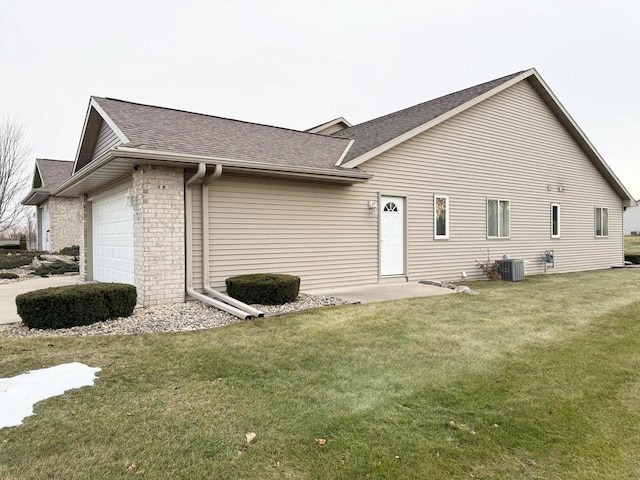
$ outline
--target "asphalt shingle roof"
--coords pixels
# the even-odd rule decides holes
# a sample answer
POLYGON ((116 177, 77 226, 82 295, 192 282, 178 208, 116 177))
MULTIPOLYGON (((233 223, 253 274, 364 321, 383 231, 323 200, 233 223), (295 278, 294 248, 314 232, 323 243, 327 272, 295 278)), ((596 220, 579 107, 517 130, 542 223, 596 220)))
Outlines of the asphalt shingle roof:
POLYGON ((48 191, 51 191, 65 180, 71 176, 73 169, 74 161, 68 161, 45 159, 36 159, 40 173, 42 182, 42 187, 48 191))
POLYGON ((350 142, 346 139, 315 134, 195 113, 133 103, 109 98, 93 97, 130 141, 125 146, 142 149, 203 156, 207 156, 293 167, 307 167, 335 169, 335 165, 350 142))
POLYGON ((392 140, 397 137, 418 127, 477 97, 523 73, 522 71, 503 77, 428 101, 414 106, 361 123, 334 133, 332 137, 346 138, 355 140, 354 144, 343 160, 343 164, 368 152, 392 140))
POLYGON ((355 142, 343 160, 343 164, 368 152, 432 120, 523 73, 518 72, 447 95, 341 130, 329 136, 166 108, 134 103, 115 99, 92 97, 115 123, 129 140, 124 146, 149 150, 222 158, 290 167, 306 167, 345 170, 334 166, 352 139, 355 142))

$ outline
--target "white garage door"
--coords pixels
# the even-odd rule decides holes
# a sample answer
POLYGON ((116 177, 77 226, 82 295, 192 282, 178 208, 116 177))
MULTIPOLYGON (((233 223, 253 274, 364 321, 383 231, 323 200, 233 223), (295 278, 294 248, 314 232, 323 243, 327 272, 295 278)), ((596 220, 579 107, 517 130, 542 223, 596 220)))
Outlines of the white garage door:
POLYGON ((93 274, 94 280, 102 282, 114 282, 134 284, 134 252, 133 229, 133 208, 127 200, 127 190, 94 201, 92 210, 93 244, 93 274))

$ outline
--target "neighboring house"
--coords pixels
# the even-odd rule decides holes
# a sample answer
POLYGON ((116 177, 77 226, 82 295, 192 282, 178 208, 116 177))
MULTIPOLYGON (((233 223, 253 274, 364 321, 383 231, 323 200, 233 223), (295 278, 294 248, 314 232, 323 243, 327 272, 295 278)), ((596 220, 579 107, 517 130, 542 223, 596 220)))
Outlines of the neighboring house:
POLYGON ((507 255, 527 260, 527 274, 544 272, 543 251, 555 250, 555 273, 602 268, 623 264, 622 208, 636 203, 536 71, 532 68, 356 125, 339 118, 304 132, 98 97, 90 100, 72 176, 52 191, 54 196, 78 196, 84 204, 84 230, 81 243, 81 274, 89 280, 127 282, 136 286, 140 305, 185 301, 185 286, 201 292, 206 285, 223 290, 226 277, 259 272, 287 273, 301 276, 303 289, 425 279, 451 280, 483 277, 475 261, 507 255))
POLYGON ((33 205, 37 207, 38 241, 38 250, 56 252, 65 247, 79 244, 84 235, 83 230, 83 199, 63 196, 51 196, 52 191, 72 175, 74 162, 48 159, 36 159, 31 191, 22 202, 25 205, 33 205))
MULTIPOLYGON (((624 235, 640 235, 640 207, 636 206, 631 208, 626 208, 623 215, 624 235)), ((636 203, 640 203, 640 199, 638 199, 636 203)))
POLYGON ((19 239, 15 240, 0 240, 0 248, 7 246, 10 246, 19 245, 20 243, 19 239))

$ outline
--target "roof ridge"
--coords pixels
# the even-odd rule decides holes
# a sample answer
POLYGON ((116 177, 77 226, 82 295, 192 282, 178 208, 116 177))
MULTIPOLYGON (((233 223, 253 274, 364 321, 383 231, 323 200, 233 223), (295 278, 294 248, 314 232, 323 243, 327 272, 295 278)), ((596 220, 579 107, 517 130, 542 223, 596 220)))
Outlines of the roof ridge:
MULTIPOLYGON (((306 134, 326 138, 333 138, 330 136, 324 135, 291 128, 283 127, 261 123, 235 119, 231 118, 191 111, 169 107, 153 105, 108 97, 91 96, 91 98, 108 100, 145 107, 171 111, 176 112, 224 120, 245 124, 265 127, 283 130, 298 133, 306 134)), ((340 137, 332 137, 336 139, 340 137)))
POLYGON ((484 85, 502 80, 511 77, 513 78, 529 70, 523 70, 518 72, 507 75, 491 80, 484 82, 443 95, 431 99, 408 107, 402 108, 393 112, 359 123, 330 135, 333 136, 339 137, 341 133, 346 133, 349 129, 357 127, 376 121, 386 118, 401 112, 424 106, 426 104, 455 95, 459 94, 466 91, 480 87, 484 85))
POLYGON ((54 159, 40 158, 36 158, 36 161, 45 161, 60 162, 69 163, 73 163, 73 160, 66 160, 54 159))

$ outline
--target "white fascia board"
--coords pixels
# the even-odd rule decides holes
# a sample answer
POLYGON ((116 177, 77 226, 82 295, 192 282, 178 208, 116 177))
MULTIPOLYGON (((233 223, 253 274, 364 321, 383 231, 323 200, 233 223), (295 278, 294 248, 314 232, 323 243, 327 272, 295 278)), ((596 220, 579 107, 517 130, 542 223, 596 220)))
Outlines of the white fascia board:
POLYGON ((74 174, 55 188, 51 193, 52 196, 56 196, 60 194, 77 183, 109 162, 114 158, 113 151, 108 151, 100 157, 92 161, 86 165, 79 171, 74 174))
POLYGON ((562 104, 536 70, 533 68, 533 75, 553 102, 559 111, 569 124, 574 131, 581 139, 585 144, 594 159, 600 163, 607 173, 627 198, 623 199, 625 206, 632 206, 635 202, 634 198, 614 173, 589 139, 562 104))
POLYGON ((508 81, 439 116, 373 149, 360 156, 353 159, 341 166, 345 168, 353 168, 393 147, 398 145, 431 128, 485 100, 506 89, 528 77, 535 73, 535 69, 530 69, 508 81))
POLYGON ((39 168, 39 159, 35 159, 35 165, 34 176, 32 182, 32 188, 35 189, 35 182, 36 174, 38 174, 40 178, 42 188, 43 187, 45 187, 44 182, 44 180, 41 172, 39 168))
POLYGON ((351 139, 349 143, 342 154, 338 160, 335 164, 335 166, 341 166, 341 164, 343 160, 346 156, 347 154, 350 150, 355 141, 354 139, 351 139))
POLYGON ((91 114, 91 110, 94 109, 116 134, 123 143, 127 143, 130 141, 106 113, 97 103, 93 97, 91 97, 86 113, 81 135, 75 157, 72 173, 76 171, 77 163, 84 138, 86 134, 87 125, 91 114))
POLYGON ((343 117, 339 117, 335 119, 334 119, 316 127, 314 127, 311 129, 307 130, 307 133, 316 133, 330 127, 339 123, 343 123, 349 127, 354 126, 343 117))
POLYGON ((85 135, 88 122, 91 110, 91 104, 92 100, 91 98, 86 111, 85 117, 82 130, 75 156, 74 165, 73 164, 72 175, 76 171, 77 163, 80 151, 82 147, 83 141, 85 135))
POLYGON ((357 179, 368 180, 372 175, 362 171, 355 171, 351 169, 345 169, 344 171, 301 166, 294 166, 274 165, 220 157, 195 155, 142 149, 119 146, 109 152, 115 157, 132 158, 137 158, 143 160, 155 160, 167 162, 190 163, 199 162, 203 162, 210 165, 220 164, 227 167, 231 167, 286 174, 299 174, 314 175, 337 178, 357 179))
POLYGON ((104 110, 92 96, 90 104, 108 125, 116 134, 120 140, 124 143, 129 143, 129 139, 126 136, 116 124, 104 110))

